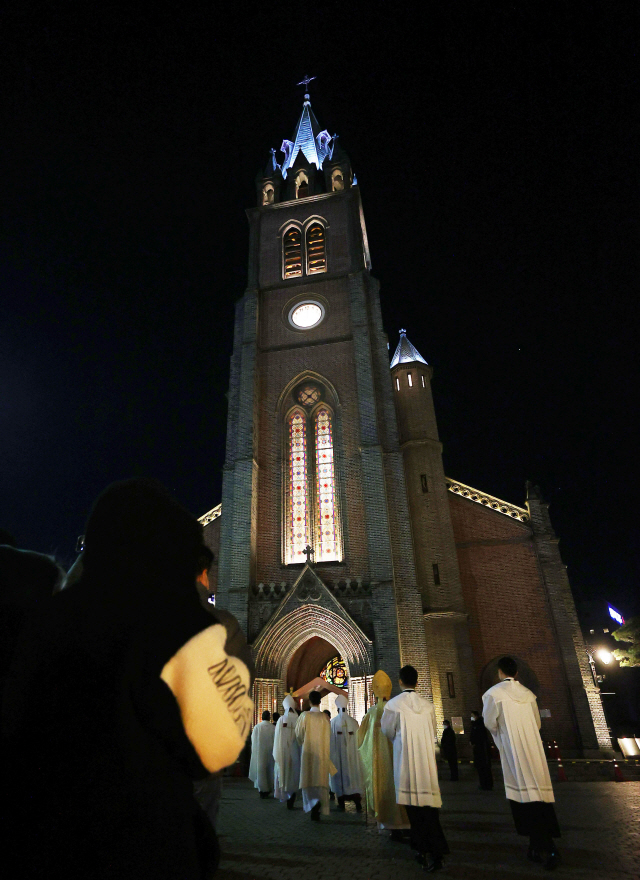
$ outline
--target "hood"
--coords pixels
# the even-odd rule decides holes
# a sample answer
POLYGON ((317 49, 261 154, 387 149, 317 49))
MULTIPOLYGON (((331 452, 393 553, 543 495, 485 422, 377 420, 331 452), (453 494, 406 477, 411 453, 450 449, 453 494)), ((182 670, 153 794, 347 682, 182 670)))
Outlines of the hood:
POLYGON ((398 696, 399 705, 402 707, 402 711, 412 712, 419 715, 427 711, 429 706, 429 702, 414 692, 404 692, 398 696))
POLYGON ((493 690, 498 693, 494 693, 494 699, 498 698, 504 700, 509 699, 517 703, 528 703, 536 700, 535 694, 527 688, 517 681, 512 679, 508 679, 499 683, 493 690))

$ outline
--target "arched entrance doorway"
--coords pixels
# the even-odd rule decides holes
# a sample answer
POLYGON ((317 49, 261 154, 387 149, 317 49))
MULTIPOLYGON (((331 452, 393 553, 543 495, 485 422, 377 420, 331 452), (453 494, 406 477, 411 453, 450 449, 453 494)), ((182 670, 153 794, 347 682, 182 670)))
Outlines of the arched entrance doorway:
POLYGON ((373 645, 357 626, 334 611, 315 604, 303 604, 288 613, 269 622, 253 646, 256 668, 254 695, 256 718, 265 709, 272 711, 290 689, 300 687, 317 676, 327 661, 338 655, 345 661, 349 677, 348 699, 350 711, 359 722, 366 712, 371 700, 369 693, 373 662, 373 645))
POLYGON ((327 663, 339 654, 339 650, 330 642, 319 636, 312 636, 297 649, 291 658, 287 671, 286 686, 287 691, 296 690, 318 676, 327 663))

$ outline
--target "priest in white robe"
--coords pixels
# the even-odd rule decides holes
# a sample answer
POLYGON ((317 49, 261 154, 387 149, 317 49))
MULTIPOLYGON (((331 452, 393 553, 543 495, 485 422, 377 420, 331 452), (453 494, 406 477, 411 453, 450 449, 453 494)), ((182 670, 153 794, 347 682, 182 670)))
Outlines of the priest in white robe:
POLYGON ((358 751, 358 732, 359 726, 356 720, 347 713, 348 699, 342 694, 338 694, 335 700, 335 705, 338 713, 331 721, 331 734, 330 757, 338 772, 330 778, 330 788, 336 795, 338 802, 338 810, 345 812, 345 802, 350 799, 355 803, 357 812, 362 812, 361 794, 365 791, 362 765, 360 755, 358 751))
POLYGON ((553 805, 555 799, 543 746, 539 732, 541 723, 535 695, 516 680, 518 663, 510 657, 502 657, 498 664, 499 683, 490 688, 483 696, 483 719, 499 750, 506 792, 518 834, 529 837, 528 858, 533 861, 543 861, 548 869, 554 869, 560 862, 560 857, 552 839, 561 835, 553 805))
POLYGON ((275 729, 270 720, 271 716, 268 710, 262 712, 262 721, 253 728, 251 739, 251 756, 249 772, 249 778, 259 792, 261 798, 266 799, 273 789, 274 775, 274 765, 273 752, 275 729))
POLYGON ((304 812, 311 812, 311 820, 320 821, 320 814, 329 815, 329 776, 335 774, 336 770, 330 759, 330 744, 331 724, 320 709, 321 695, 316 690, 309 693, 310 710, 302 713, 298 720, 296 728, 296 737, 301 747, 300 787, 302 791, 304 812))
POLYGON ((433 704, 415 692, 418 676, 414 667, 407 665, 401 669, 399 682, 402 692, 387 703, 381 719, 382 732, 393 744, 394 779, 397 803, 404 805, 410 822, 412 846, 418 851, 418 860, 429 874, 444 867, 443 856, 450 852, 440 825, 439 810, 442 804, 438 780, 435 751, 436 735, 435 714, 433 704))
POLYGON ((283 704, 284 713, 277 721, 273 748, 274 768, 274 797, 282 801, 286 801, 288 809, 293 810, 296 798, 300 785, 300 747, 295 734, 298 717, 295 707, 295 699, 288 694, 284 699, 283 704))

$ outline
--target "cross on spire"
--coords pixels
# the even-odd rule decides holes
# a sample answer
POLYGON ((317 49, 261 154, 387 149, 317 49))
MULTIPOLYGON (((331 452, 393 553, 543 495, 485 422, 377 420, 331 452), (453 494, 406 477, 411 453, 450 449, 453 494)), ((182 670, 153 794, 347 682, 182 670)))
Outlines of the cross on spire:
POLYGON ((298 84, 300 86, 304 86, 304 96, 305 104, 309 99, 309 83, 315 81, 313 80, 317 78, 315 76, 311 76, 307 73, 304 77, 298 84))
POLYGON ((306 561, 308 565, 312 564, 311 556, 315 553, 312 547, 308 544, 307 545, 303 551, 306 557, 306 561))

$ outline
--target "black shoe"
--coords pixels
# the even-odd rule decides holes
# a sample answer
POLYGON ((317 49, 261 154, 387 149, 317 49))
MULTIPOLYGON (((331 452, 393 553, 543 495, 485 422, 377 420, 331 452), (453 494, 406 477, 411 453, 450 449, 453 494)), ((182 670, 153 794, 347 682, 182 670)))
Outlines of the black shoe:
POLYGON ((391 831, 390 840, 396 842, 402 842, 404 838, 401 830, 397 829, 391 831))
POLYGON ((547 857, 544 862, 544 868, 547 870, 553 870, 561 864, 562 860, 560 854, 556 851, 549 853, 547 857))
POLYGON ((330 792, 329 796, 330 800, 331 801, 335 801, 335 794, 334 792, 330 792))
POLYGON ((436 871, 440 870, 444 868, 444 862, 441 858, 430 860, 424 867, 424 871, 427 873, 432 873, 436 871))
POLYGON ((294 808, 294 803, 295 801, 290 798, 289 798, 286 803, 288 811, 289 810, 293 810, 294 808))
POLYGON ((534 847, 530 845, 528 849, 527 856, 528 860, 533 862, 540 863, 543 861, 541 855, 534 847))
POLYGON ((361 802, 356 802, 356 812, 361 813, 363 808, 361 802))

